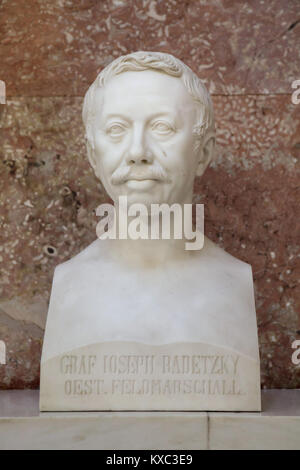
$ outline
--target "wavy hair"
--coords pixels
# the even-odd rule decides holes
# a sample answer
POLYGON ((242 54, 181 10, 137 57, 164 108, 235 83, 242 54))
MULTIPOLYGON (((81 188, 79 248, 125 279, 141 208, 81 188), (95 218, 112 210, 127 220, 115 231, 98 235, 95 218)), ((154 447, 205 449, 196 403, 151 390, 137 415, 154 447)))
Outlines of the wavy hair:
POLYGON ((100 72, 95 80, 89 88, 84 98, 82 116, 86 131, 86 137, 90 145, 90 140, 93 117, 95 113, 93 108, 95 92, 98 88, 104 88, 105 86, 112 77, 127 71, 140 71, 149 70, 159 71, 171 76, 179 78, 183 83, 189 93, 196 103, 197 107, 197 121, 194 126, 193 133, 196 138, 196 149, 199 146, 202 138, 208 131, 215 133, 214 117, 213 108, 210 96, 204 84, 192 70, 180 60, 170 54, 159 52, 138 51, 127 55, 121 56, 113 61, 100 72))

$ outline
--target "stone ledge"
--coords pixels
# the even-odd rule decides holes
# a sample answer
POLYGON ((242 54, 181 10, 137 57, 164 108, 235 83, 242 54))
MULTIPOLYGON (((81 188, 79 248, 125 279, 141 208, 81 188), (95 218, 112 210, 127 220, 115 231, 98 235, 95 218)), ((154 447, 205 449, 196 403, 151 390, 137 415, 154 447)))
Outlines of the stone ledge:
POLYGON ((270 390, 262 391, 262 413, 186 412, 81 412, 40 413, 38 406, 39 392, 35 390, 0 391, 0 450, 13 449, 101 449, 108 450, 119 449, 170 449, 174 450, 197 449, 300 449, 300 390, 270 390))

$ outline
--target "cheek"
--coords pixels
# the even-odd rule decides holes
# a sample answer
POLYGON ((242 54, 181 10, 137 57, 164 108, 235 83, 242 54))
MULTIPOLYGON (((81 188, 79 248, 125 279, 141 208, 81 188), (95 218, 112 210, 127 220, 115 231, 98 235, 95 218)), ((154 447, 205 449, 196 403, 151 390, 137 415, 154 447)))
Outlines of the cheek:
POLYGON ((170 164, 175 163, 173 164, 177 166, 184 167, 191 164, 193 158, 194 150, 194 140, 192 134, 187 138, 182 138, 182 136, 178 136, 174 138, 170 141, 163 144, 163 148, 165 156, 170 158, 170 164))
POLYGON ((97 132, 94 137, 95 149, 97 153, 98 154, 102 156, 106 154, 109 150, 109 148, 110 146, 108 141, 104 134, 101 132, 97 132))
POLYGON ((112 142, 102 135, 97 135, 94 140, 95 144, 95 153, 97 160, 97 164, 102 168, 113 171, 120 161, 124 152, 124 145, 121 143, 112 142))

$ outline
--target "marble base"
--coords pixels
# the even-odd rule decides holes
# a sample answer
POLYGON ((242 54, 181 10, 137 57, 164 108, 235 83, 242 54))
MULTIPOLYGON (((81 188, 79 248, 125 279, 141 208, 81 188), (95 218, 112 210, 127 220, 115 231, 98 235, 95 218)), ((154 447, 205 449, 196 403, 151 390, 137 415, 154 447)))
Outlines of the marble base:
POLYGON ((40 388, 40 411, 53 411, 166 411, 261 411, 260 375, 259 361, 229 349, 201 343, 180 343, 157 346, 126 342, 108 342, 87 346, 42 362, 40 388))
POLYGON ((207 414, 191 412, 52 412, 39 412, 39 391, 0 391, 0 450, 20 449, 33 450, 39 449, 80 450, 88 449, 95 450, 158 449, 207 449, 207 414))
POLYGON ((300 389, 296 390, 274 390, 262 391, 262 413, 208 413, 209 425, 209 448, 213 450, 291 450, 300 449, 300 389))
MULTIPOLYGON (((191 256, 180 249, 169 262, 147 266, 146 261, 134 261, 138 247, 131 245, 113 249, 113 240, 97 240, 68 261, 57 266, 54 275, 41 360, 40 393, 40 411, 49 411, 198 411, 250 412, 261 410, 260 383, 260 366, 252 273, 251 267, 230 255, 206 238, 203 249, 191 256), (128 250, 128 262, 122 258, 128 250), (117 279, 117 284, 112 283, 111 279, 117 279)), ((156 254, 160 245, 147 245, 156 254)))
POLYGON ((173 450, 200 449, 300 449, 300 390, 272 390, 262 391, 262 412, 247 413, 197 412, 39 412, 39 391, 31 390, 0 391, 0 449, 25 449, 29 450, 42 449, 101 449, 106 450, 121 449, 168 449, 173 450))

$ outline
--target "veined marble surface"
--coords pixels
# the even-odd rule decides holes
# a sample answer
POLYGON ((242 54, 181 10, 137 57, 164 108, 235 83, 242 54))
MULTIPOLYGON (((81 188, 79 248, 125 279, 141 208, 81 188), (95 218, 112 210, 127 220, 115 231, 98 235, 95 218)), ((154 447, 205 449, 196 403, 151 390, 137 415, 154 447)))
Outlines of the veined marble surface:
POLYGON ((180 0, 157 2, 134 0, 116 0, 88 1, 82 9, 82 2, 56 2, 45 0, 42 5, 24 0, 11 0, 0 5, 2 80, 6 82, 7 105, 0 106, 2 165, 1 177, 0 214, 3 220, 1 257, 3 272, 0 312, 0 336, 7 344, 7 366, 0 368, 1 388, 38 388, 41 347, 54 268, 89 245, 94 238, 97 220, 93 211, 98 204, 107 200, 84 157, 84 136, 80 113, 83 95, 97 71, 118 55, 140 49, 174 51, 205 81, 213 98, 217 127, 217 147, 215 164, 195 186, 195 201, 206 204, 206 235, 232 255, 252 265, 255 285, 260 342, 262 386, 269 388, 300 388, 300 370, 290 361, 292 341, 299 338, 300 325, 299 320, 300 291, 295 288, 299 275, 297 219, 300 207, 296 199, 299 186, 300 128, 300 106, 291 103, 291 83, 299 77, 299 0, 260 0, 233 2, 184 2, 180 0))

